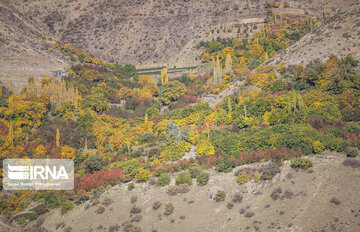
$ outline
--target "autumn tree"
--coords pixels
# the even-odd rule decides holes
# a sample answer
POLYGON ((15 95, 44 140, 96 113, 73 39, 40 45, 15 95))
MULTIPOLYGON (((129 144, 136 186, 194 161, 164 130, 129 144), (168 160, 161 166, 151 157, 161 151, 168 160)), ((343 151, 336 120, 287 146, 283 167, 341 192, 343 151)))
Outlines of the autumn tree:
POLYGON ((161 101, 166 105, 170 104, 170 102, 178 100, 181 96, 185 94, 186 90, 186 86, 182 83, 178 81, 173 81, 165 84, 160 97, 161 101))
POLYGON ((168 74, 167 73, 167 69, 165 68, 163 68, 161 72, 161 84, 163 85, 167 83, 169 78, 168 74))

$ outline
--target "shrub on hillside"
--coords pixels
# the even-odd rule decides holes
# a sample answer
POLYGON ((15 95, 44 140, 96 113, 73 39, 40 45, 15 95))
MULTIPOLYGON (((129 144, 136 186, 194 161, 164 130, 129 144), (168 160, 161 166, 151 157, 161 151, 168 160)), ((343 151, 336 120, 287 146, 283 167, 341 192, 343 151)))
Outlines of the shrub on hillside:
POLYGON ((192 179, 191 176, 189 172, 183 172, 181 173, 180 173, 178 177, 176 179, 176 185, 184 184, 185 183, 189 185, 193 184, 192 183, 192 179))
POLYGON ((99 206, 96 211, 97 214, 101 214, 104 213, 105 209, 105 207, 103 206, 99 206))
POLYGON ((358 154, 358 152, 356 148, 347 148, 346 151, 346 155, 347 157, 351 157, 352 158, 357 156, 358 154))
POLYGON ((272 193, 271 192, 271 197, 274 201, 278 199, 279 198, 281 193, 282 193, 282 191, 281 187, 277 187, 279 188, 274 189, 272 193))
POLYGON ((244 172, 241 172, 238 176, 236 182, 237 180, 237 183, 241 185, 248 182, 250 179, 248 174, 244 172))
POLYGON ((360 160, 356 159, 346 159, 343 161, 343 165, 353 167, 355 168, 360 167, 360 160))
POLYGON ((62 205, 61 212, 62 215, 65 214, 74 208, 74 206, 73 202, 69 201, 71 200, 67 200, 65 201, 64 201, 62 205))
POLYGON ((154 210, 156 210, 160 208, 161 206, 161 202, 157 201, 158 202, 154 202, 153 207, 154 210))
POLYGON ((313 152, 317 154, 320 154, 324 151, 325 147, 320 141, 315 141, 313 144, 313 152))
POLYGON ((51 209, 56 208, 60 206, 62 204, 63 200, 62 196, 57 192, 52 192, 46 196, 45 199, 45 203, 47 207, 51 209))
POLYGON ((235 193, 232 200, 233 203, 241 203, 243 199, 243 196, 239 193, 235 193))
POLYGON ((196 178, 200 173, 202 170, 201 166, 195 163, 194 163, 190 165, 188 169, 189 169, 189 172, 192 178, 196 178))
POLYGON ((139 168, 139 172, 135 175, 135 180, 136 178, 137 182, 146 182, 151 176, 150 171, 146 169, 142 168, 139 168))
POLYGON ((218 191, 217 192, 215 197, 215 201, 218 202, 224 201, 226 197, 226 192, 221 190, 220 190, 218 191))
POLYGON ((177 194, 177 187, 175 186, 169 186, 169 187, 166 193, 171 196, 173 196, 177 194))
POLYGON ((210 178, 210 175, 209 174, 204 172, 201 172, 197 175, 196 179, 197 183, 199 186, 203 186, 207 184, 210 178))
POLYGON ((82 189, 88 191, 95 188, 100 186, 113 185, 120 183, 125 177, 124 172, 120 169, 115 169, 113 170, 103 170, 97 171, 93 173, 87 173, 82 177, 78 179, 79 180, 74 183, 77 183, 77 188, 82 189))
POLYGON ((166 173, 164 173, 160 174, 160 175, 156 182, 156 186, 164 186, 169 185, 171 180, 170 176, 166 173))
POLYGON ((128 186, 128 190, 131 191, 135 188, 135 184, 133 183, 129 183, 128 186))
POLYGON ((341 202, 338 198, 334 197, 329 201, 332 203, 336 205, 340 205, 341 203, 341 202))
POLYGON ((130 210, 131 215, 132 214, 141 213, 141 211, 142 211, 140 207, 138 207, 135 205, 134 204, 130 210))
POLYGON ((250 218, 254 216, 255 214, 255 212, 250 210, 245 213, 245 217, 250 218))
POLYGON ((186 184, 181 184, 178 186, 176 188, 177 193, 181 193, 182 194, 186 193, 190 191, 190 189, 189 185, 185 183, 186 184))
POLYGON ((164 215, 168 216, 172 214, 174 210, 174 206, 170 203, 167 203, 165 206, 165 208, 164 215))
POLYGON ((291 160, 291 166, 292 168, 296 168, 307 169, 313 166, 312 161, 310 159, 306 158, 298 158, 291 160))

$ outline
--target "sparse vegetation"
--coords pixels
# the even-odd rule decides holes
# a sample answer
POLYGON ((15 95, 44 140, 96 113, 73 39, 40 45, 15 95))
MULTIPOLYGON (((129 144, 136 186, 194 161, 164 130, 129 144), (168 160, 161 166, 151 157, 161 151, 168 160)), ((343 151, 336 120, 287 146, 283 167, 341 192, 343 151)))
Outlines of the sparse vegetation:
POLYGON ((346 159, 343 161, 343 165, 352 167, 356 168, 360 167, 360 160, 354 159, 346 159))
POLYGON ((174 210, 174 206, 170 203, 167 203, 165 206, 165 208, 164 215, 168 216, 172 214, 174 210))
POLYGON ((192 184, 192 180, 191 175, 189 172, 184 172, 180 173, 178 177, 176 179, 175 183, 176 185, 185 184, 191 185, 192 184))
POLYGON ((161 202, 157 201, 158 202, 154 202, 153 207, 154 210, 156 210, 160 208, 161 206, 161 202))
POLYGON ((244 172, 241 172, 238 176, 236 180, 238 184, 241 184, 239 185, 247 183, 250 179, 248 174, 244 172))
POLYGON ((63 202, 61 210, 61 214, 65 214, 74 208, 74 206, 73 202, 72 202, 68 200, 64 201, 66 202, 63 202))
POLYGON ((105 212, 105 207, 104 206, 100 206, 96 209, 96 212, 97 214, 101 214, 105 212))
POLYGON ((250 210, 248 210, 247 212, 246 210, 245 217, 250 218, 254 216, 255 214, 255 212, 250 210))
POLYGON ((309 168, 313 166, 311 165, 313 165, 311 160, 306 158, 299 158, 291 160, 291 167, 294 168, 307 169, 309 168))
POLYGON ((282 191, 281 187, 277 187, 279 188, 274 189, 272 193, 271 192, 271 197, 274 201, 278 199, 279 198, 281 193, 282 193, 282 191))
POLYGON ((128 190, 131 191, 135 188, 135 184, 133 183, 129 183, 128 186, 128 190))
POLYGON ((205 185, 209 182, 210 176, 209 174, 204 172, 200 172, 196 177, 197 184, 200 186, 204 186, 205 185))
POLYGON ((157 181, 156 180, 156 185, 159 186, 164 186, 169 185, 171 180, 170 176, 166 173, 161 173, 157 181))
POLYGON ((341 203, 341 202, 338 198, 334 197, 332 198, 331 198, 330 202, 336 205, 340 205, 341 203))
POLYGON ((140 207, 138 207, 135 205, 134 205, 131 207, 130 214, 137 214, 142 212, 140 211, 142 211, 140 207))
POLYGON ((242 197, 241 193, 235 193, 232 200, 233 203, 241 203, 243 199, 243 195, 242 197))
POLYGON ((226 197, 226 192, 221 190, 220 190, 218 191, 217 192, 215 197, 215 201, 218 202, 224 201, 226 197))

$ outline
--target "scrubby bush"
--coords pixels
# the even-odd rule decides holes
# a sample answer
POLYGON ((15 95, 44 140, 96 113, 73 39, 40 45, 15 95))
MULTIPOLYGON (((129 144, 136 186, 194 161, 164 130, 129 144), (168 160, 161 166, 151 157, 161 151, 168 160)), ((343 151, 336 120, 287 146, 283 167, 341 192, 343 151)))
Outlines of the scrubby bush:
POLYGON ((287 188, 284 192, 284 193, 281 197, 280 199, 282 200, 285 199, 291 199, 293 196, 294 195, 292 191, 288 189, 287 188))
POLYGON ((51 192, 51 193, 47 195, 45 199, 45 203, 47 206, 47 207, 51 209, 56 208, 60 206, 62 204, 63 200, 62 196, 57 192, 51 192))
POLYGON ((271 197, 274 201, 278 199, 279 198, 281 193, 282 193, 282 191, 281 187, 277 187, 279 188, 274 189, 272 193, 271 192, 271 197))
POLYGON ((313 149, 314 153, 319 154, 323 152, 325 148, 325 146, 319 141, 315 141, 313 144, 313 149))
POLYGON ((132 197, 131 195, 131 200, 130 201, 132 204, 136 202, 138 198, 136 197, 138 196, 134 195, 132 197))
POLYGON ((273 177, 274 176, 270 173, 265 172, 267 173, 263 173, 261 177, 262 180, 271 180, 273 177))
POLYGON ((135 184, 133 183, 129 183, 128 186, 128 190, 131 191, 135 188, 135 184))
POLYGON ((175 186, 169 186, 169 187, 166 193, 171 196, 173 196, 177 194, 177 187, 175 186))
POLYGON ((243 199, 243 196, 239 193, 235 193, 232 200, 233 203, 241 203, 243 199))
POLYGON ((341 202, 338 198, 334 197, 329 201, 332 203, 336 205, 340 205, 341 203, 341 202))
POLYGON ((91 155, 93 156, 89 156, 84 162, 86 171, 90 173, 101 170, 104 165, 105 161, 104 160, 101 156, 97 155, 91 155))
POLYGON ((203 186, 207 184, 210 178, 210 175, 209 174, 204 172, 201 172, 197 175, 196 179, 197 183, 199 186, 203 186))
POLYGON ((247 183, 250 179, 248 174, 244 172, 241 172, 238 176, 236 182, 237 180, 237 183, 241 185, 242 184, 247 183))
POLYGON ((140 214, 134 214, 136 215, 132 215, 130 219, 131 222, 140 222, 142 219, 142 215, 140 214))
POLYGON ((69 201, 71 200, 67 200, 63 202, 61 210, 61 214, 65 214, 74 208, 74 206, 73 202, 69 201))
POLYGON ((183 172, 181 173, 180 173, 178 177, 176 179, 176 185, 184 184, 185 183, 189 185, 193 184, 192 183, 192 179, 191 176, 189 172, 183 172))
POLYGON ((174 210, 174 206, 170 203, 167 203, 165 206, 165 208, 164 215, 168 216, 172 214, 174 210))
POLYGON ((146 182, 151 176, 150 171, 146 169, 140 168, 139 167, 139 172, 135 175, 135 179, 139 182, 146 182))
POLYGON ((157 201, 158 202, 154 202, 153 207, 154 210, 156 210, 160 208, 161 206, 161 202, 157 201))
POLYGON ((188 169, 189 169, 189 172, 192 178, 196 178, 201 172, 202 170, 201 166, 195 163, 194 163, 190 165, 188 169))
POLYGON ((218 190, 215 197, 215 201, 218 202, 224 201, 226 197, 226 192, 221 190, 218 190))
POLYGON ((101 214, 104 213, 105 209, 105 207, 103 206, 99 206, 96 211, 97 214, 101 214))
POLYGON ((255 172, 254 176, 254 180, 255 182, 259 182, 261 178, 260 174, 258 173, 260 172, 255 172))
MULTIPOLYGON (((116 225, 110 226, 108 231, 111 232, 115 232, 119 231, 120 227, 117 223, 116 225)), ((99 226, 98 228, 99 230, 102 229, 102 225, 101 227, 99 226)))
POLYGON ((360 167, 360 161, 356 159, 346 159, 343 161, 343 165, 348 166, 354 167, 355 168, 360 167))
POLYGON ((171 180, 170 176, 166 173, 164 173, 160 174, 160 175, 157 181, 156 180, 156 185, 159 186, 164 186, 169 185, 171 180))
POLYGON ((141 213, 141 211, 142 211, 140 207, 138 207, 135 205, 134 204, 130 210, 130 213, 133 214, 141 213))
POLYGON ((230 209, 232 209, 234 206, 234 204, 230 202, 227 203, 227 208, 230 209))
POLYGON ((182 194, 186 193, 190 191, 190 188, 188 184, 180 184, 180 185, 176 187, 176 189, 177 193, 181 193, 182 194))
POLYGON ((255 212, 250 210, 245 213, 245 217, 250 218, 254 216, 255 214, 255 212))
POLYGON ((351 157, 352 158, 357 156, 358 154, 358 152, 356 148, 347 148, 346 151, 346 155, 347 157, 351 157))
POLYGON ((155 185, 157 181, 155 177, 151 177, 149 180, 149 185, 155 185))
POLYGON ((102 203, 104 206, 108 206, 112 204, 114 202, 110 197, 106 197, 102 202, 102 203))
POLYGON ((299 158, 291 160, 291 167, 294 168, 308 169, 309 168, 313 166, 311 165, 313 165, 311 160, 307 158, 299 158))

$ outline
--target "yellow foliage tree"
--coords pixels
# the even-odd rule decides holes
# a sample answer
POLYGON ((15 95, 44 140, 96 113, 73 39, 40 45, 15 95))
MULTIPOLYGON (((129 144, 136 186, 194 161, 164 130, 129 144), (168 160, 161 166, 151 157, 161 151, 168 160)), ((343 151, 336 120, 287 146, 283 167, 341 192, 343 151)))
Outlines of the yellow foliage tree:
POLYGON ((151 176, 150 171, 148 170, 143 168, 139 168, 139 172, 135 175, 135 179, 139 182, 146 182, 151 176))
POLYGON ((58 128, 57 127, 56 134, 56 147, 59 147, 60 145, 60 133, 58 128))
POLYGON ((206 136, 204 136, 200 138, 197 144, 196 151, 198 154, 208 156, 216 154, 213 146, 209 140, 206 136))
POLYGON ((202 61, 205 62, 209 62, 213 60, 213 58, 211 54, 207 52, 203 54, 201 58, 202 61))
POLYGON ((68 159, 73 159, 74 161, 75 157, 75 152, 76 152, 74 148, 70 147, 65 145, 66 146, 62 146, 61 149, 61 153, 60 151, 61 157, 61 158, 68 159))
POLYGON ((35 150, 34 158, 41 159, 41 158, 45 158, 46 149, 45 148, 43 145, 39 145, 35 150))
POLYGON ((167 73, 167 69, 165 68, 163 68, 161 72, 161 81, 162 85, 167 83, 169 78, 168 74, 167 73))

